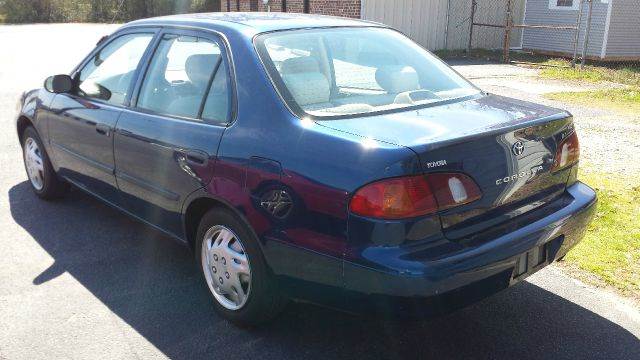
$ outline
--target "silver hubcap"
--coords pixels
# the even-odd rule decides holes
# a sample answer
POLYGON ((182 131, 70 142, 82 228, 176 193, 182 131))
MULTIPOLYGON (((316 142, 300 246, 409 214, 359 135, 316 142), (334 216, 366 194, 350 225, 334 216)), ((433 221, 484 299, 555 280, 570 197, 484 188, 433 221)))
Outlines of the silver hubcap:
POLYGON ((31 183, 36 190, 41 190, 44 186, 44 175, 43 156, 36 142, 33 138, 27 138, 24 145, 24 156, 28 177, 31 183))
POLYGON ((238 310, 244 306, 250 294, 251 272, 248 257, 240 240, 236 234, 228 228, 221 225, 217 225, 209 229, 206 233, 202 244, 201 255, 203 269, 208 286, 215 299, 224 307, 230 310, 238 310))

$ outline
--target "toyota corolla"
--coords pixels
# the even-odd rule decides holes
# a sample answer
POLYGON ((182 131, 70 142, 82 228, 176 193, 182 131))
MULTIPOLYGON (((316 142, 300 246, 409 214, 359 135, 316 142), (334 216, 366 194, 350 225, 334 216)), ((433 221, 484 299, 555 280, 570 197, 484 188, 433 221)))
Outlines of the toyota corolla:
POLYGON ((485 93, 471 84, 444 63, 396 30, 377 23, 309 15, 220 13, 171 16, 131 22, 100 41, 94 50, 69 74, 50 76, 41 88, 23 94, 17 124, 28 179, 36 195, 47 200, 61 197, 71 184, 189 246, 219 314, 238 323, 253 324, 273 318, 289 299, 307 301, 351 311, 416 316, 439 314, 469 304, 514 284, 563 256, 580 240, 595 211, 596 193, 577 179, 579 145, 571 114, 561 110, 485 93))

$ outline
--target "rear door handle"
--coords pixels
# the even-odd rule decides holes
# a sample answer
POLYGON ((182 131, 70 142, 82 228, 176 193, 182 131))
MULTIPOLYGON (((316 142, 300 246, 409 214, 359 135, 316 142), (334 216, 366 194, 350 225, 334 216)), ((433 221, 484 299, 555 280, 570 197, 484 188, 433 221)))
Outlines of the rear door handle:
POLYGON ((102 135, 109 136, 110 136, 111 131, 111 127, 107 126, 109 125, 101 124, 97 124, 96 127, 96 132, 102 135))
POLYGON ((187 151, 185 154, 185 158, 188 163, 195 165, 204 165, 207 161, 209 156, 205 153, 197 151, 187 151))

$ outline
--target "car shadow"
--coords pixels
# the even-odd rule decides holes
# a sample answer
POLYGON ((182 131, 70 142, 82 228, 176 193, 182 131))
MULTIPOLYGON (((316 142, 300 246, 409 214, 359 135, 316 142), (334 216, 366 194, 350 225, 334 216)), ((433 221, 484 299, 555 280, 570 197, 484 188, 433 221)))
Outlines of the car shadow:
POLYGON ((70 274, 113 312, 170 358, 248 358, 279 359, 283 358, 328 359, 490 358, 494 359, 535 358, 574 359, 605 358, 609 359, 640 358, 640 341, 632 334, 615 323, 539 287, 526 282, 463 310, 428 322, 394 323, 356 317, 309 305, 291 304, 284 313, 273 322, 259 329, 243 330, 230 325, 214 313, 210 296, 194 264, 192 253, 185 247, 76 190, 59 202, 44 202, 35 197, 26 181, 9 189, 10 210, 14 220, 30 234, 37 243, 53 257, 55 263, 32 280, 34 285, 40 285, 66 272, 70 274))

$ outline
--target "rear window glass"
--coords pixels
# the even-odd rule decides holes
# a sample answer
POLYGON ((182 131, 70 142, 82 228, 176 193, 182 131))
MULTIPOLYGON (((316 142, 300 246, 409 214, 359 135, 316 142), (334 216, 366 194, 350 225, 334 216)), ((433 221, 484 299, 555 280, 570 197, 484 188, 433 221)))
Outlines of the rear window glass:
POLYGON ((291 108, 300 115, 308 114, 317 117, 330 117, 372 113, 387 110, 402 109, 456 99, 478 94, 479 90, 456 73, 436 57, 403 35, 393 30, 380 28, 333 28, 329 29, 297 30, 270 33, 258 37, 256 43, 259 54, 280 93, 291 108))

